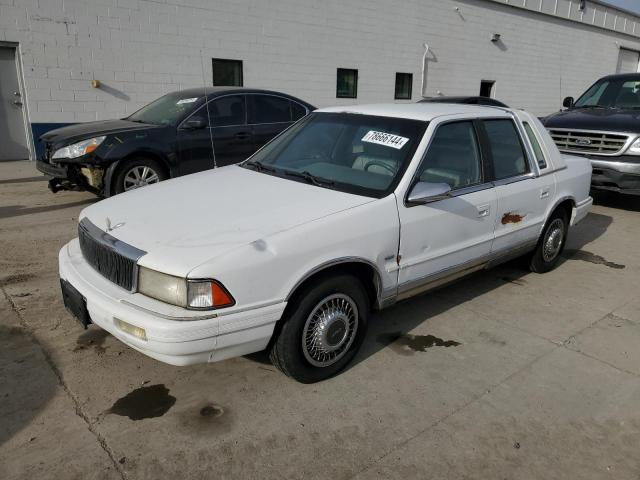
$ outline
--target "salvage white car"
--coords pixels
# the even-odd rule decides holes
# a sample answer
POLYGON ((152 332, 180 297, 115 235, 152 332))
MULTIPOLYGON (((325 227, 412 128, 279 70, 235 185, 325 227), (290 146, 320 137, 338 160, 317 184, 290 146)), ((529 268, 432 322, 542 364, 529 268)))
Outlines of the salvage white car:
POLYGON ((80 215, 79 236, 62 248, 59 257, 64 304, 85 326, 92 322, 138 351, 168 364, 183 365, 217 361, 267 349, 276 368, 300 382, 315 382, 337 374, 352 360, 364 339, 370 312, 517 256, 528 255, 533 272, 546 272, 557 264, 570 228, 587 214, 593 200, 589 197, 591 166, 587 159, 561 155, 538 119, 525 112, 493 107, 423 103, 419 104, 358 106, 321 109, 302 119, 241 164, 179 178, 117 196, 86 208, 80 215))

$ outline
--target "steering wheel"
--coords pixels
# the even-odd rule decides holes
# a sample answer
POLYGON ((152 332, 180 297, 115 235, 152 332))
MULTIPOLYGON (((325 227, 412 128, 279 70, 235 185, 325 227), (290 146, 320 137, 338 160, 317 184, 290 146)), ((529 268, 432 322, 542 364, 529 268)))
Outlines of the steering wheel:
POLYGON ((396 169, 393 167, 383 162, 376 160, 372 160, 368 162, 367 162, 364 167, 363 171, 368 171, 370 167, 375 166, 381 167, 391 173, 393 177, 396 173, 396 169))

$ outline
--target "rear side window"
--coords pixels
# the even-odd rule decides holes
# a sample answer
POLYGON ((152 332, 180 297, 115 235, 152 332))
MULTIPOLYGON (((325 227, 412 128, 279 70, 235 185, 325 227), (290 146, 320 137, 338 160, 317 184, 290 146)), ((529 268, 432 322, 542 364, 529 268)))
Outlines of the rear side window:
POLYGON ((297 102, 291 101, 291 107, 292 121, 296 121, 301 118, 305 116, 307 113, 307 109, 303 106, 297 102))
POLYGON ((520 138, 513 121, 506 119, 500 119, 498 120, 486 120, 483 122, 486 130, 492 155, 495 179, 499 180, 521 175, 529 172, 525 154, 520 138))
POLYGON ((209 103, 209 108, 210 126, 217 127, 243 125, 246 123, 246 118, 245 95, 232 95, 219 98, 209 103))
POLYGON ((249 124, 274 123, 291 122, 291 102, 287 99, 280 97, 268 95, 249 95, 249 101, 250 105, 249 112, 249 124))
POLYGON ((421 166, 418 171, 420 181, 432 183, 448 183, 453 190, 480 183, 482 178, 481 157, 473 123, 469 121, 458 122, 445 124, 437 129, 421 166))
POLYGON ((545 157, 539 142, 532 128, 528 122, 523 122, 527 135, 532 145, 539 168, 543 169, 547 167, 547 165, 545 157))

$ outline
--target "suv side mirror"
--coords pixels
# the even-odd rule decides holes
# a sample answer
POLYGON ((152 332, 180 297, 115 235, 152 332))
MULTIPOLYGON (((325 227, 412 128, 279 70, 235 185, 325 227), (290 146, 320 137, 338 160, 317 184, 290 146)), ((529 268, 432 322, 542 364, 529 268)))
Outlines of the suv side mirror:
POLYGON ((418 182, 411 190, 407 200, 411 204, 417 205, 430 203, 450 197, 450 195, 452 190, 449 184, 445 183, 440 183, 418 182))
POLYGON ((574 98, 569 96, 570 97, 566 97, 563 101, 563 107, 568 108, 572 108, 574 104, 574 98))
POLYGON ((192 116, 183 123, 182 126, 183 129, 193 130, 200 129, 204 128, 208 126, 208 122, 204 117, 200 116, 192 116))

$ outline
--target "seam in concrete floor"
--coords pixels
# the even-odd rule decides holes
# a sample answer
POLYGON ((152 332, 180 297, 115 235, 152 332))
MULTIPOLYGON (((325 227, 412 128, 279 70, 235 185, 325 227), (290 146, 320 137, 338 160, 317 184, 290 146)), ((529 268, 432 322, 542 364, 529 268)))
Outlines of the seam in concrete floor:
MULTIPOLYGON (((488 388, 482 393, 448 414, 434 422, 414 435, 406 439, 394 446, 381 456, 374 460, 368 465, 349 477, 350 480, 354 479, 364 472, 372 468, 387 457, 427 431, 439 425, 458 413, 490 394, 494 390, 509 380, 527 369, 535 363, 561 348, 571 352, 579 354, 606 365, 619 371, 639 378, 637 374, 618 367, 600 359, 587 354, 581 351, 569 348, 566 343, 569 339, 591 328, 606 318, 613 314, 613 312, 625 306, 633 300, 629 300, 621 305, 616 307, 610 312, 568 337, 565 341, 558 343, 496 319, 497 322, 516 328, 526 333, 546 341, 555 346, 552 349, 536 357, 519 369, 506 377, 496 384, 488 388)), ((462 306, 463 308, 487 319, 488 317, 469 308, 462 306)))
POLYGON ((114 452, 108 445, 106 439, 96 430, 89 417, 83 410, 79 401, 65 382, 61 372, 55 364, 49 353, 35 335, 24 318, 11 297, 2 286, 0 289, 11 308, 18 318, 22 327, 32 342, 36 344, 42 352, 48 364, 65 392, 73 404, 76 415, 84 421, 89 431, 95 436, 98 443, 110 459, 115 469, 123 480, 127 480, 127 475, 117 460, 114 452))

